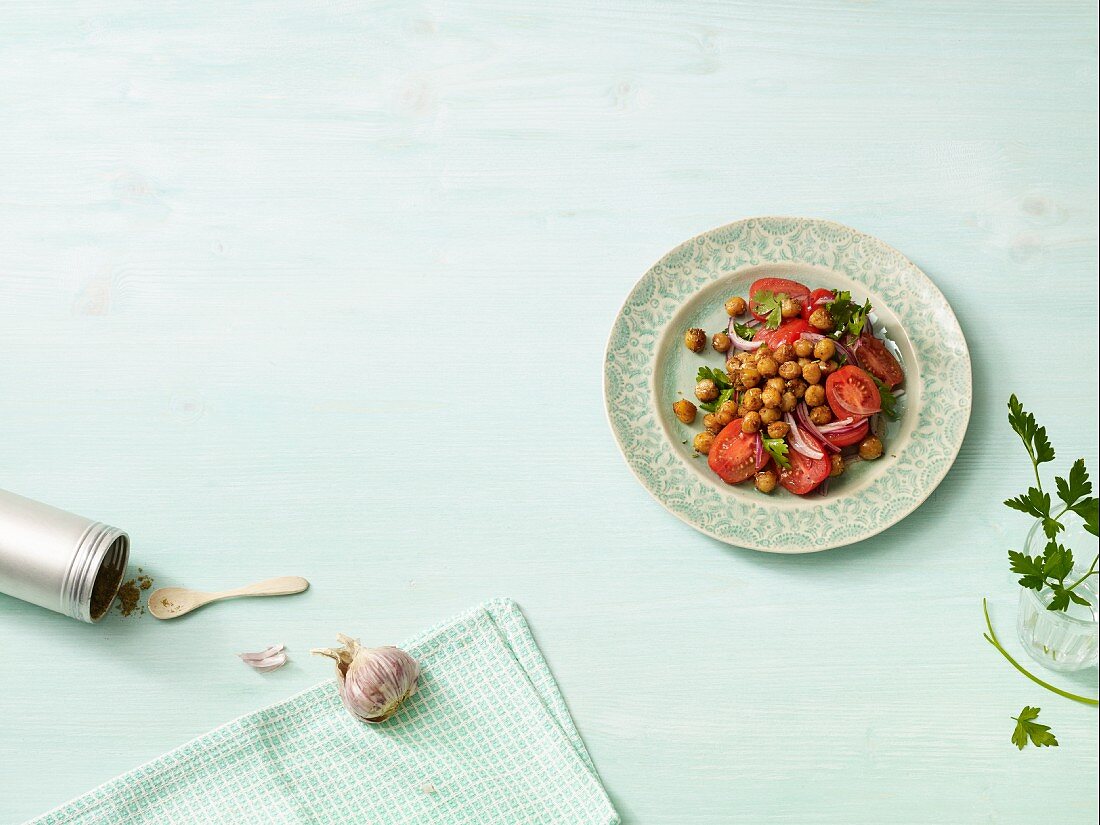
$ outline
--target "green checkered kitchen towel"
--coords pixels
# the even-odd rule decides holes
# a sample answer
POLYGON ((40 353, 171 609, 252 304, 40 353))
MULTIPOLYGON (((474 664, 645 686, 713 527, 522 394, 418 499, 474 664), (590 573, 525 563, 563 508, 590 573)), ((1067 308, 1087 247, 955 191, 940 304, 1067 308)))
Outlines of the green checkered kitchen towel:
POLYGON ((619 821, 548 668, 516 603, 495 599, 402 645, 423 667, 418 692, 384 725, 367 725, 352 718, 343 707, 331 680, 280 703, 235 720, 36 819, 36 823, 370 823, 432 823, 613 825, 619 821))

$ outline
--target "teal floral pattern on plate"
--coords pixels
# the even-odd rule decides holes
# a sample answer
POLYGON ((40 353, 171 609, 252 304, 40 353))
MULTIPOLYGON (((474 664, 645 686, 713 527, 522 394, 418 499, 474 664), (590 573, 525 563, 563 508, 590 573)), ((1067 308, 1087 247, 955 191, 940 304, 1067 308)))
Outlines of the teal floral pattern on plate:
POLYGON ((606 408, 613 432, 631 469, 650 493, 671 512, 700 531, 733 545, 771 552, 806 553, 846 545, 877 534, 908 515, 930 495, 951 467, 965 436, 972 403, 970 357, 962 331, 945 297, 915 264, 878 239, 834 222, 801 218, 763 217, 743 220, 705 232, 673 249, 652 267, 633 288, 614 323, 605 356, 604 387, 606 408), (704 356, 713 367, 723 363, 720 355, 695 356, 682 345, 683 331, 696 325, 713 332, 725 325, 724 298, 735 294, 746 295, 750 281, 767 276, 793 277, 811 285, 851 290, 855 299, 871 298, 878 317, 876 327, 898 344, 906 374, 900 420, 888 427, 885 456, 877 462, 860 462, 834 482, 827 496, 798 497, 781 490, 769 497, 755 491, 750 484, 727 486, 707 469, 705 456, 695 456, 690 442, 700 425, 685 426, 672 415, 671 404, 681 395, 691 396, 694 372, 704 356))

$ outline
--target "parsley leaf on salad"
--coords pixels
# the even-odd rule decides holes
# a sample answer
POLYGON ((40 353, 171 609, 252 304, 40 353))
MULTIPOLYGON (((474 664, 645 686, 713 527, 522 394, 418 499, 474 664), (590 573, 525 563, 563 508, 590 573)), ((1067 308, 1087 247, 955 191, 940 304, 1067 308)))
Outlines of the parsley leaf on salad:
POLYGON ((767 328, 774 329, 779 327, 782 321, 782 301, 784 296, 767 290, 759 290, 752 297, 752 303, 754 307, 754 311, 758 314, 767 316, 764 323, 767 328))
POLYGON ((705 366, 700 366, 696 378, 697 382, 707 379, 711 380, 720 388, 720 395, 713 401, 700 403, 699 408, 712 413, 716 411, 722 404, 734 398, 736 391, 725 372, 720 370, 705 366))
POLYGON ((752 341, 757 331, 757 330, 745 324, 738 323, 734 322, 733 328, 737 336, 747 341, 752 341))
POLYGON ((896 409, 897 403, 897 398, 886 384, 881 381, 875 376, 871 375, 872 379, 877 386, 881 402, 881 411, 889 420, 898 420, 899 414, 896 409))
POLYGON ((786 441, 782 438, 775 438, 763 437, 763 449, 770 454, 778 466, 784 469, 790 469, 791 465, 788 456, 789 449, 786 441))
POLYGON ((845 332, 857 338, 863 330, 868 314, 873 310, 869 299, 861 306, 851 301, 851 292, 844 290, 836 293, 834 300, 824 305, 835 325, 835 336, 840 338, 845 332))

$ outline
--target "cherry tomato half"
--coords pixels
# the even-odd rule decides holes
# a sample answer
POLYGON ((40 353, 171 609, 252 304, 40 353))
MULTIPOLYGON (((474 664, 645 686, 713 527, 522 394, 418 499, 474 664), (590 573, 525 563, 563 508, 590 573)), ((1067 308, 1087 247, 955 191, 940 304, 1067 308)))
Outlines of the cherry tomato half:
POLYGON ((818 307, 818 302, 824 299, 831 301, 835 300, 835 294, 830 290, 819 288, 812 291, 807 301, 803 306, 802 317, 808 320, 813 311, 818 307))
POLYGON ((865 330, 856 341, 854 345, 854 350, 860 362, 867 370, 890 388, 897 386, 904 380, 904 374, 900 365, 881 340, 865 330))
POLYGON ((866 418, 846 435, 843 433, 824 433, 825 437, 830 443, 839 448, 856 444, 863 440, 867 436, 869 429, 869 423, 866 418))
POLYGON ((792 467, 780 470, 779 483, 789 491, 798 495, 806 495, 818 487, 829 475, 831 468, 831 462, 828 455, 818 442, 811 436, 804 432, 803 437, 810 445, 818 448, 824 456, 819 459, 808 458, 792 448, 788 453, 788 458, 792 467))
POLYGON ((792 280, 781 278, 763 278, 756 281, 750 286, 749 293, 750 298, 749 303, 750 312, 759 320, 763 321, 767 316, 757 313, 752 299, 759 291, 766 291, 776 294, 782 293, 793 299, 800 301, 805 306, 810 296, 810 289, 803 284, 792 280))
POLYGON ((838 419, 850 416, 868 416, 881 411, 881 400, 878 388, 869 374, 855 365, 846 365, 828 376, 826 383, 826 396, 828 403, 834 414, 838 419))
POLYGON ((747 434, 742 431, 742 419, 736 419, 724 427, 715 439, 708 455, 708 464, 713 471, 728 484, 737 484, 751 477, 756 472, 756 452, 757 434, 747 434))
POLYGON ((774 350, 784 343, 793 345, 801 336, 805 332, 810 331, 809 323, 801 318, 797 318, 783 323, 774 330, 761 326, 754 337, 754 341, 764 341, 770 349, 774 350))

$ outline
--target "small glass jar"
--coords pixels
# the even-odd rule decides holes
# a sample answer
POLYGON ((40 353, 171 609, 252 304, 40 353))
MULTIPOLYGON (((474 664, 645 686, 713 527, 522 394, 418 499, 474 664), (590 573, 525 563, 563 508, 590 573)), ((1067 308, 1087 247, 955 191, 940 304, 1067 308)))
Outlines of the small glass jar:
MULTIPOLYGON (((1098 600, 1097 575, 1091 575, 1074 588, 1074 592, 1088 600, 1089 606, 1084 606, 1071 602, 1067 611, 1054 611, 1046 609, 1054 593, 1047 587, 1039 591, 1021 587, 1017 623, 1019 637, 1025 649, 1033 659, 1051 670, 1066 672, 1079 670, 1097 664, 1100 648, 1100 634, 1098 630, 1098 600)), ((1071 583, 1084 575, 1096 552, 1097 539, 1085 531, 1078 522, 1059 535, 1059 542, 1073 550, 1077 565, 1066 581, 1071 583)), ((1029 555, 1041 555, 1047 541, 1038 520, 1028 534, 1024 551, 1029 555)))

